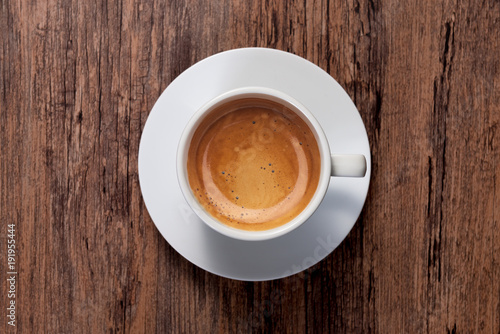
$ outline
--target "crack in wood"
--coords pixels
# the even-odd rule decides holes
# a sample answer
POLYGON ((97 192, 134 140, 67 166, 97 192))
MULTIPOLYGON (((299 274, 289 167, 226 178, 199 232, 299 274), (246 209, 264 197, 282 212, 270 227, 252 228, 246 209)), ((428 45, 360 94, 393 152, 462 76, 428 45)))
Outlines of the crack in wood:
POLYGON ((431 197, 432 189, 432 175, 433 171, 432 164, 432 160, 431 156, 428 156, 428 190, 427 209, 427 217, 430 217, 431 197))
POLYGON ((456 334, 457 332, 457 330, 456 323, 454 323, 452 328, 451 329, 447 327, 446 329, 447 333, 448 334, 456 334))
POLYGON ((446 172, 447 164, 446 160, 447 138, 446 131, 447 129, 446 124, 449 107, 450 86, 451 68, 453 63, 454 49, 454 18, 444 23, 441 33, 443 40, 442 52, 439 58, 442 65, 441 74, 434 80, 433 93, 433 119, 434 125, 430 128, 436 131, 432 134, 435 160, 433 167, 433 160, 429 156, 428 165, 428 202, 427 215, 429 223, 428 258, 428 266, 427 271, 428 281, 431 282, 433 277, 437 277, 437 281, 440 283, 442 272, 441 250, 443 223, 443 207, 445 199, 446 172))
POLYGON ((378 138, 378 135, 379 137, 381 126, 381 115, 382 99, 382 95, 379 89, 375 89, 375 100, 374 121, 374 128, 378 138))

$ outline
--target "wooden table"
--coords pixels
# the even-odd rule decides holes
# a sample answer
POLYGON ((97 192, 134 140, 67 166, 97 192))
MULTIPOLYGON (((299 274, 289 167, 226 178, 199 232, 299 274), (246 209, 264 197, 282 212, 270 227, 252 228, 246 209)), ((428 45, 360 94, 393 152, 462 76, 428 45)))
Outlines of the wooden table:
POLYGON ((0 7, 0 222, 1 333, 203 333, 226 332, 367 333, 500 333, 500 2, 491 0, 462 2, 412 1, 173 1, 3 1, 0 7), (137 156, 141 132, 154 102, 173 79, 194 63, 217 52, 245 46, 259 46, 285 50, 306 58, 324 69, 344 87, 359 109, 367 129, 373 157, 371 185, 363 212, 345 241, 323 261, 303 273, 285 279, 255 283, 220 278, 194 266, 172 249, 159 233, 144 206, 138 182, 137 156), (15 327, 8 324, 10 302, 15 301, 15 327), (9 270, 8 247, 15 239, 15 254, 9 270), (15 297, 8 296, 14 287, 15 297))

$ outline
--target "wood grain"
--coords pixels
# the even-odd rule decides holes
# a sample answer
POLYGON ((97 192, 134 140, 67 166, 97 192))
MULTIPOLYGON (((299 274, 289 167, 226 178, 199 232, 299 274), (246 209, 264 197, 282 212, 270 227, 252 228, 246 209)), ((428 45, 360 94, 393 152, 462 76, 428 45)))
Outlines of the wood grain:
POLYGON ((0 221, 2 225, 0 243, 1 333, 246 333, 251 332, 306 333, 500 333, 500 142, 500 2, 492 0, 418 2, 389 0, 223 1, 0 1, 0 221), (259 283, 235 281, 214 276, 192 265, 170 247, 156 229, 144 206, 137 177, 137 156, 141 132, 153 104, 170 82, 192 64, 219 51, 248 46, 269 47, 288 51, 312 61, 338 80, 355 102, 366 125, 372 151, 372 178, 366 205, 356 225, 340 247, 312 269, 285 279, 259 283), (7 325, 7 224, 16 224, 17 295, 16 327, 7 325))

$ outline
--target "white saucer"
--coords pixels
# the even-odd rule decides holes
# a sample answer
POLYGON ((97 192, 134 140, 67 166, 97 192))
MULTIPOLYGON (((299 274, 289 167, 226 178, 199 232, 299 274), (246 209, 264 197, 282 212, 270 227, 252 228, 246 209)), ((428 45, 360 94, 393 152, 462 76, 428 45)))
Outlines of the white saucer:
POLYGON ((359 216, 367 195, 371 171, 371 159, 368 138, 361 118, 355 106, 348 95, 332 77, 311 62, 289 53, 272 49, 254 48, 244 48, 220 53, 205 59, 194 65, 177 77, 163 92, 150 113, 141 138, 139 153, 139 178, 144 201, 151 217, 160 232, 173 248, 192 263, 214 274, 238 280, 257 281, 281 278, 300 272, 317 263, 334 250, 347 235, 359 216), (311 218, 298 228, 279 238, 263 241, 243 241, 230 238, 216 232, 204 224, 188 206, 180 190, 176 175, 176 152, 179 138, 190 117, 206 102, 226 91, 245 86, 259 86, 273 88, 294 97, 312 112, 325 131, 333 153, 364 154, 367 160, 368 169, 365 178, 332 178, 329 189, 323 202, 311 218))

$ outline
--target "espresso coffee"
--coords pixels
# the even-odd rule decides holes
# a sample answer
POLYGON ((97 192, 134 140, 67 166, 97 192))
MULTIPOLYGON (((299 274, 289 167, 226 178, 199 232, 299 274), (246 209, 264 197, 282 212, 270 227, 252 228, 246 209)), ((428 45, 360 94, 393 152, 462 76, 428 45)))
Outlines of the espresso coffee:
POLYGON ((229 226, 243 230, 256 231, 268 230, 288 223, 305 209, 317 189, 321 167, 320 153, 314 134, 306 123, 293 111, 279 103, 259 98, 245 98, 226 103, 212 110, 197 127, 190 144, 187 161, 187 168, 189 183, 192 191, 205 210, 219 221, 229 226))

